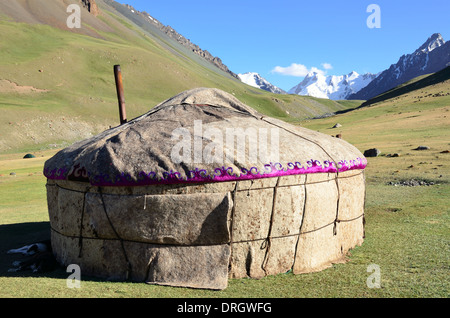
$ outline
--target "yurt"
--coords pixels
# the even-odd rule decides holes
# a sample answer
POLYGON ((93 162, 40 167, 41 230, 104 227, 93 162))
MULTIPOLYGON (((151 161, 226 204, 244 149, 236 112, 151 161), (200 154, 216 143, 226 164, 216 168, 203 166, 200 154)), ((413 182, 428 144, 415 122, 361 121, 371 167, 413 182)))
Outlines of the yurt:
POLYGON ((350 249, 362 244, 364 236, 365 169, 367 162, 362 153, 344 140, 296 126, 260 114, 231 95, 218 89, 199 88, 183 92, 157 105, 146 114, 62 150, 45 163, 44 172, 47 179, 47 192, 53 252, 61 265, 78 264, 82 275, 100 277, 111 280, 143 282, 152 284, 220 290, 226 288, 229 278, 257 278, 291 271, 295 274, 318 271, 343 260, 350 249))

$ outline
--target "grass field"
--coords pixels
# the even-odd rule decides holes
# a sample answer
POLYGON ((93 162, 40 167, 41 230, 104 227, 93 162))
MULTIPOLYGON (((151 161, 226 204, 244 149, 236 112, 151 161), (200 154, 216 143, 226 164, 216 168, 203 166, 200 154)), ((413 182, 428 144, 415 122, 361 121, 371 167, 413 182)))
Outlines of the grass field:
MULTIPOLYGON (((404 96, 333 117, 301 122, 303 126, 332 135, 338 134, 361 150, 376 147, 382 151, 379 157, 369 158, 366 173, 367 184, 365 241, 363 245, 352 250, 347 263, 334 265, 322 272, 298 275, 287 273, 256 280, 250 279, 230 279, 228 288, 222 291, 215 291, 165 287, 134 283, 115 283, 82 276, 81 289, 71 289, 66 286, 66 279, 69 274, 63 269, 44 275, 8 273, 8 269, 16 257, 4 253, 9 249, 48 237, 49 227, 46 202, 45 179, 42 173, 43 164, 56 150, 36 151, 34 159, 21 159, 25 153, 12 153, 0 155, 0 297, 73 297, 106 298, 115 297, 138 298, 142 297, 185 298, 247 298, 352 297, 387 298, 446 298, 450 297, 449 262, 450 231, 449 224, 450 170, 449 157, 450 141, 448 132, 450 127, 450 97, 436 97, 416 103, 416 95, 425 93, 420 91, 404 96), (381 288, 368 288, 367 281, 371 273, 367 271, 371 264, 379 265, 381 276, 381 288), (428 186, 396 186, 389 184, 412 179, 433 182, 428 186), (429 150, 420 151, 412 150, 421 145, 429 146, 429 150), (337 122, 343 125, 339 128, 331 128, 337 122), (398 152, 399 157, 386 156, 398 152)), ((449 82, 427 88, 427 93, 450 89, 449 82)))

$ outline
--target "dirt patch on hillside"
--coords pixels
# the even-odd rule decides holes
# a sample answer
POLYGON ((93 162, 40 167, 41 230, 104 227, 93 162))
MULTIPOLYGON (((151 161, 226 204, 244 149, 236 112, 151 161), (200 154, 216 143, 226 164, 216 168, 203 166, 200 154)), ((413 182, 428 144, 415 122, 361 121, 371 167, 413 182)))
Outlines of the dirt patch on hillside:
POLYGON ((20 148, 36 148, 36 145, 40 145, 39 148, 60 148, 65 147, 76 141, 87 139, 109 128, 106 123, 96 120, 89 122, 79 117, 73 117, 50 114, 45 114, 33 112, 25 112, 22 116, 14 120, 10 119, 1 126, 0 153, 20 148))
POLYGON ((108 32, 115 32, 108 25, 89 12, 88 11, 81 1, 71 0, 50 1, 46 0, 16 0, 14 1, 0 1, 0 12, 16 22, 19 22, 33 24, 46 24, 60 29, 82 34, 99 38, 103 38, 97 31, 108 32), (66 11, 70 4, 77 4, 81 7, 82 20, 82 24, 81 28, 76 28, 70 29, 67 25, 67 19, 71 13, 66 11))
POLYGON ((39 89, 32 86, 21 86, 16 83, 12 82, 8 80, 0 79, 0 93, 17 93, 21 94, 34 93, 41 93, 48 92, 48 90, 43 89, 39 89))

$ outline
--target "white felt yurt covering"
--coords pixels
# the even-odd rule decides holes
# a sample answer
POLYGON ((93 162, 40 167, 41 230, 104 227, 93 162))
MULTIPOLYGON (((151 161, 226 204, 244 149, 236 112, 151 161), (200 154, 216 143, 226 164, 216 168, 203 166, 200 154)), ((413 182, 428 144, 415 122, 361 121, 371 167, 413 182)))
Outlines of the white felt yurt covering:
POLYGON ((229 278, 259 278, 292 270, 295 274, 316 271, 343 260, 348 250, 362 243, 364 235, 365 167, 367 162, 361 152, 345 141, 261 115, 229 94, 216 89, 200 88, 184 92, 160 104, 147 113, 131 121, 64 149, 46 162, 44 172, 48 180, 47 191, 53 250, 58 261, 64 265, 79 264, 82 274, 116 280, 129 280, 164 285, 214 289, 225 289, 229 278), (229 148, 235 143, 218 142, 230 132, 243 132, 250 127, 261 134, 267 132, 277 135, 278 145, 265 144, 259 136, 247 134, 244 147, 229 148), (264 144, 267 150, 277 146, 276 154, 266 150, 266 156, 252 156, 250 152, 264 144), (180 140, 192 141, 192 148, 180 147, 180 140), (224 154, 221 162, 213 160, 217 154, 224 154), (174 160, 174 148, 182 159, 174 160))

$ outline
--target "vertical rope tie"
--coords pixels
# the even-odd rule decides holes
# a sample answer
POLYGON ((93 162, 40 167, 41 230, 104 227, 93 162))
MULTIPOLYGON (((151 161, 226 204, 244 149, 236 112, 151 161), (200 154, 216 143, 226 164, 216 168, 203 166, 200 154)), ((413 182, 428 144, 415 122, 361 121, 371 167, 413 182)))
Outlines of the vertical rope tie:
POLYGON ((101 188, 100 186, 99 188, 99 192, 104 212, 107 219, 113 231, 120 242, 122 250, 125 260, 127 264, 126 279, 128 281, 132 271, 132 267, 127 255, 123 239, 121 238, 113 225, 112 221, 111 221, 107 212, 106 206, 101 188))
POLYGON ((261 249, 266 249, 265 255, 261 266, 266 275, 267 275, 266 269, 265 268, 268 262, 270 250, 271 248, 271 241, 272 229, 276 207, 276 200, 278 188, 280 181, 280 177, 277 177, 277 182, 275 186, 273 191, 273 195, 272 208, 268 234, 267 238, 264 240, 261 246, 261 249))
POLYGON ((230 222, 230 256, 229 271, 233 270, 232 269, 231 266, 233 254, 233 248, 232 250, 233 240, 233 232, 235 215, 236 203, 236 195, 239 182, 240 181, 236 181, 236 183, 234 189, 231 194, 232 194, 232 202, 233 206, 231 211, 230 222))
MULTIPOLYGON (((365 185, 364 190, 364 194, 363 211, 362 219, 363 225, 363 239, 365 239, 365 229, 366 221, 365 219, 366 203, 367 189, 365 185)), ((364 186, 366 183, 365 172, 363 169, 363 176, 364 186)))
POLYGON ((336 184, 337 192, 337 198, 336 211, 336 215, 333 228, 333 235, 336 236, 337 234, 337 223, 339 223, 339 209, 340 197, 339 178, 339 171, 337 171, 335 180, 336 184))
POLYGON ((78 258, 81 258, 82 256, 83 237, 82 232, 83 232, 84 222, 84 217, 86 206, 86 196, 89 191, 89 187, 83 194, 82 212, 81 215, 80 225, 79 230, 80 228, 79 235, 78 243, 79 247, 79 251, 78 258))
POLYGON ((306 173, 305 178, 305 180, 303 185, 304 189, 304 199, 303 206, 302 217, 298 233, 297 241, 295 247, 294 256, 292 265, 291 269, 293 270, 295 265, 295 263, 297 256, 298 245, 300 240, 300 236, 302 235, 302 231, 304 222, 306 209, 307 195, 307 189, 306 185, 307 183, 307 179, 308 175, 306 173))

